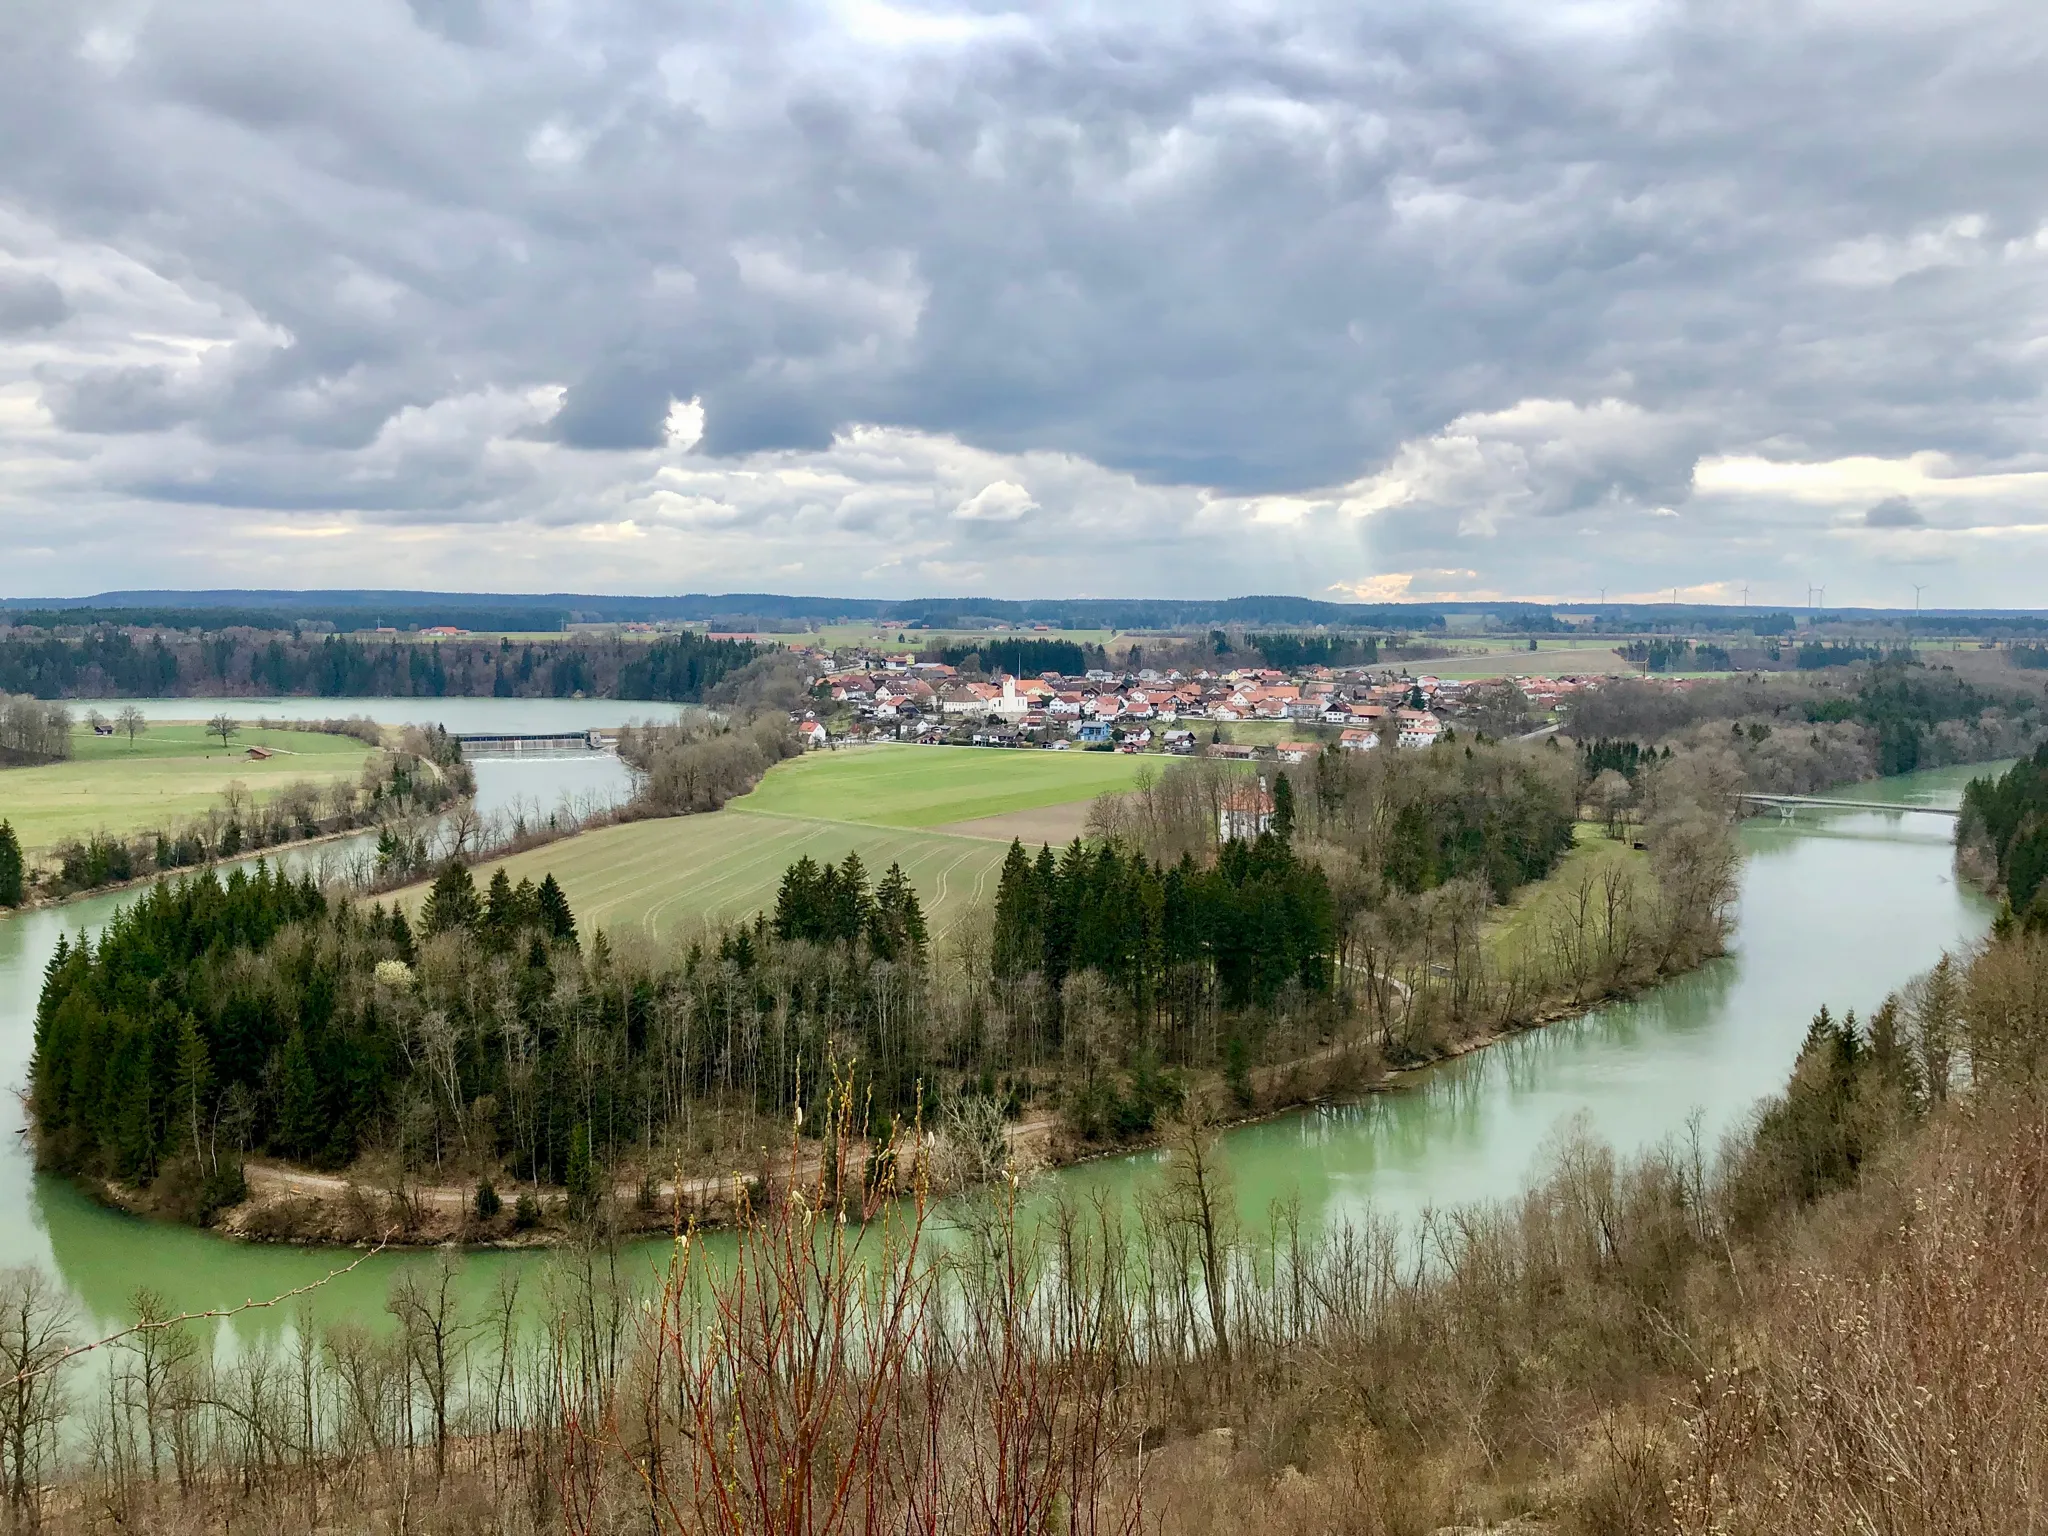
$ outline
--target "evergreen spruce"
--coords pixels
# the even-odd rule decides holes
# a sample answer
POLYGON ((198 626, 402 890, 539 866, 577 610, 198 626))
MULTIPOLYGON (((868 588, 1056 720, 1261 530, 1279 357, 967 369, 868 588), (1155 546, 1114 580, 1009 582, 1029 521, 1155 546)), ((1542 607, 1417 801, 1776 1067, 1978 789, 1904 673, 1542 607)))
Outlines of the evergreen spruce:
POLYGON ((601 1175, 592 1155, 588 1126, 580 1122, 573 1129, 565 1181, 570 1219, 580 1222, 589 1220, 596 1212, 602 1196, 601 1175))
POLYGON ((575 944, 578 938, 575 921, 566 896, 550 872, 543 880, 537 891, 536 900, 540 926, 554 939, 575 944))
POLYGON ((171 1129, 173 1146, 182 1145, 211 1167, 210 1140, 205 1134, 212 1097, 212 1072, 207 1045, 191 1016, 181 1019, 174 1086, 175 1103, 171 1129))
POLYGON ((786 941, 813 937, 818 927, 819 868, 809 855, 804 855, 786 869, 778 891, 773 923, 777 937, 786 941))
POLYGON ((995 975, 1011 979, 1041 969, 1043 957, 1042 920, 1038 879, 1033 864, 1023 850, 1020 840, 1013 840, 1000 874, 994 913, 992 964, 995 975))
POLYGON ((1296 822, 1295 797, 1291 781, 1284 772, 1275 777, 1272 796, 1273 804, 1271 827, 1273 834, 1284 842, 1292 840, 1296 822))
POLYGON ((19 839, 9 821, 0 819, 0 906, 13 907, 21 905, 25 895, 25 862, 19 839))
POLYGON ((892 863, 877 889, 870 929, 870 945, 879 958, 905 963, 914 963, 923 960, 927 944, 927 929, 916 892, 898 865, 892 863))
POLYGON ((519 925, 519 914, 516 894, 506 871, 501 865, 493 875, 487 889, 481 923, 482 930, 495 948, 508 944, 519 925))
POLYGON ((422 910, 422 925, 427 935, 432 936, 458 928, 476 928, 483 912, 470 871, 459 860, 449 859, 437 875, 422 910))
POLYGON ((287 1039, 280 1062, 279 1109, 279 1129, 286 1150, 295 1158, 307 1158, 319 1151, 325 1139, 327 1120, 319 1084, 302 1031, 294 1030, 287 1039))

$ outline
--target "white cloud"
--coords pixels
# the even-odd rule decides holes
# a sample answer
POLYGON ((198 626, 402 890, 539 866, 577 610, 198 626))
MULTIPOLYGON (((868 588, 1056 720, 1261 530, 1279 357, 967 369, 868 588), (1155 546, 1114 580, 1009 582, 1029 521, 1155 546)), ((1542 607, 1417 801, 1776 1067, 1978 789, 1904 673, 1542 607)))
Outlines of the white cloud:
POLYGON ((1875 234, 1841 243, 1823 255, 1815 266, 1821 280, 1852 287, 1882 287, 1914 274, 1938 268, 1964 266, 1985 258, 1984 238, 1989 222, 1980 214, 1964 214, 1915 232, 1901 240, 1875 234))
POLYGON ((954 514, 959 520, 971 522, 1014 523, 1032 511, 1037 510, 1038 504, 1024 487, 1009 481, 995 481, 984 487, 958 505, 954 514))

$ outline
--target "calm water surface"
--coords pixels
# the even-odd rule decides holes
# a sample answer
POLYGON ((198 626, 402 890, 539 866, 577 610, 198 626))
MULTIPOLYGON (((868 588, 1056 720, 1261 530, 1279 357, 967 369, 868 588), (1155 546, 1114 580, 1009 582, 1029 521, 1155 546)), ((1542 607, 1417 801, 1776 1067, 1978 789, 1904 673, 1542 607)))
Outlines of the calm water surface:
MULTIPOLYGON (((1684 1133, 1694 1116, 1709 1146, 1781 1085, 1812 1014, 1821 1004, 1866 1011, 1943 953, 1975 941, 1989 925, 1991 906, 1954 880, 1949 819, 1901 812, 1825 811, 1747 822, 1737 924, 1730 956, 1640 999, 1516 1039, 1420 1075, 1404 1090, 1238 1129, 1225 1142, 1246 1219, 1259 1224, 1272 1200, 1297 1196, 1306 1222, 1327 1224, 1514 1195, 1541 1170, 1547 1144, 1576 1122, 1626 1152, 1684 1133)), ((195 1309, 275 1294, 346 1262, 348 1255, 246 1245, 103 1211, 61 1181, 36 1177, 25 1147, 18 1101, 9 1095, 0 1108, 0 1264, 40 1263, 60 1275, 90 1319, 114 1322, 138 1285, 154 1286, 177 1308, 195 1309)), ((60 933, 100 925, 127 898, 112 896, 0 920, 0 1084, 25 1083, 39 975, 60 933)), ((417 1259, 387 1254, 317 1295, 319 1314, 379 1319, 392 1268, 417 1259)), ((1047 1188, 1125 1195, 1156 1174, 1157 1157, 1139 1154, 1049 1175, 1047 1188)), ((1928 771, 1841 792, 1851 798, 1951 805, 1976 769, 1928 771)), ((465 1282, 479 1302, 507 1266, 543 1280, 547 1256, 486 1253, 469 1257, 465 1282)), ((235 1326, 252 1333, 284 1329, 287 1318, 253 1313, 235 1326)), ((661 1245, 640 1252, 652 1264, 661 1245)))
POLYGON ((603 699, 529 699, 390 697, 296 698, 185 698, 70 701, 74 717, 82 719, 86 710, 94 707, 111 716, 128 703, 135 704, 149 720, 206 720, 223 711, 239 721, 327 719, 362 715, 384 724, 440 724, 452 732, 548 732, 614 728, 631 723, 672 723, 691 707, 656 702, 603 699))

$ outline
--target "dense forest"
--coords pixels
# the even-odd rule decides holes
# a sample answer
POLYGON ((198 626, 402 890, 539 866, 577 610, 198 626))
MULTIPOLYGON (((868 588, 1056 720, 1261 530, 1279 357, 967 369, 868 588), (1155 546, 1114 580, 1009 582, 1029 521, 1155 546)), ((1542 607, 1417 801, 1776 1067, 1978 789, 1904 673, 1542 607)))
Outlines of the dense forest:
POLYGON ((1298 633, 1248 633, 1243 638, 1243 643, 1258 654, 1269 667, 1291 671, 1311 666, 1344 667, 1372 665, 1380 660, 1380 641, 1374 636, 1302 632, 1298 633))
POLYGON ((1050 672, 1065 676, 1079 676, 1091 669, 1105 669, 1110 665, 1104 647, 1057 638, 1019 636, 927 647, 922 654, 925 659, 991 675, 999 671, 1023 679, 1050 672))
POLYGON ((0 636, 0 690, 48 699, 189 696, 484 697, 516 698, 590 696, 693 702, 761 654, 761 646, 685 633, 648 641, 569 636, 523 641, 455 636, 430 641, 409 637, 364 638, 244 629, 147 635, 105 625, 75 636, 17 631, 0 636))
POLYGON ((2048 927, 2048 744, 2001 775, 1970 781, 1963 798, 1957 838, 1965 862, 1979 861, 1988 883, 2005 895, 2010 909, 2031 929, 2048 927))
MULTIPOLYGON (((41 1152, 48 1166, 141 1183, 164 1177, 164 1205, 193 1215, 240 1186, 228 1171, 250 1150, 341 1168, 373 1144, 398 1142, 411 1165, 504 1167, 523 1181, 562 1185, 578 1145, 603 1163, 665 1143, 722 1103, 761 1117, 828 1090, 835 1062, 857 1064, 864 1100, 881 1120, 913 1115, 955 1075, 1058 1069, 1075 1036, 1127 1015, 1177 1061, 1189 1061, 1195 1016, 1212 988, 1228 1010, 1267 1000, 1290 978, 1327 991, 1330 946, 1328 892, 1271 836, 1202 872, 1157 870, 1108 850, 1042 854, 1049 889, 1029 880, 1033 910, 1068 949, 1054 964, 1098 972, 1110 985, 1054 986, 1032 1036, 996 1041, 984 1027, 987 998, 931 977, 922 907, 897 868, 871 887, 857 857, 820 869, 804 859, 787 872, 774 911, 668 956, 626 957, 598 937, 586 954, 559 889, 510 886, 501 873, 481 896, 460 864, 441 871, 414 927, 400 911, 342 903, 266 869, 161 885, 112 923, 97 943, 65 948, 50 966, 39 1008, 32 1088, 41 1152), (1121 899, 1130 883, 1150 891, 1134 929, 1121 899)), ((1024 955, 1015 924, 1004 934, 1007 982, 1047 957, 1024 955)))

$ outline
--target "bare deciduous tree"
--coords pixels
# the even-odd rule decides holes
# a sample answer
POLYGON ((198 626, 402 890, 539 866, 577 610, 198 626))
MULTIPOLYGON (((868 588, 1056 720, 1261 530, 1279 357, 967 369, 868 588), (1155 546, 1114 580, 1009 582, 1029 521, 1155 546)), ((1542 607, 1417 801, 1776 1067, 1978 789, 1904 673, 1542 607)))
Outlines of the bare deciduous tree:
POLYGON ((59 1285, 38 1267, 17 1267, 0 1272, 0 1486, 17 1521, 34 1513, 47 1460, 53 1452, 64 1403, 56 1367, 71 1347, 69 1300, 59 1285))

